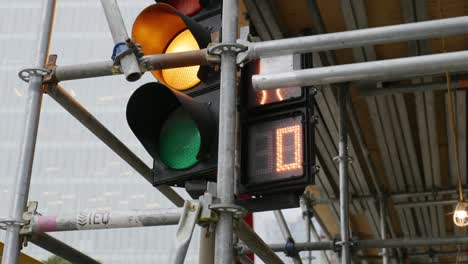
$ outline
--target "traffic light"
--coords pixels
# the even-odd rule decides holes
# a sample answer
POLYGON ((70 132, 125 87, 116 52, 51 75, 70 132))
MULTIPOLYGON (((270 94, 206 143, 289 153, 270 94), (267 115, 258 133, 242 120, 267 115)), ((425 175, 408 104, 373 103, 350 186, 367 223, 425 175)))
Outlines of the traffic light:
MULTIPOLYGON (((177 186, 184 186, 186 181, 200 179, 215 180, 217 162, 219 95, 219 74, 210 66, 192 66, 169 69, 155 70, 151 72, 158 81, 145 84, 140 87, 132 94, 127 106, 127 122, 133 132, 153 159, 154 185, 166 184, 177 186)), ((132 36, 136 43, 140 44, 144 55, 152 55, 205 49, 211 41, 211 33, 215 30, 220 28, 221 20, 221 6, 219 1, 205 1, 201 3, 197 1, 164 1, 169 4, 161 3, 153 4, 142 11, 135 20, 132 31, 132 36)))
POLYGON ((243 83, 241 100, 242 134, 242 146, 241 175, 238 180, 238 189, 240 194, 248 194, 257 196, 277 194, 299 193, 304 191, 305 186, 312 184, 316 170, 315 163, 314 138, 314 95, 307 88, 299 87, 287 87, 271 90, 254 90, 251 84, 251 75, 256 74, 264 74, 288 71, 305 67, 309 64, 311 59, 311 55, 284 55, 270 58, 262 58, 247 65, 243 71, 243 83))

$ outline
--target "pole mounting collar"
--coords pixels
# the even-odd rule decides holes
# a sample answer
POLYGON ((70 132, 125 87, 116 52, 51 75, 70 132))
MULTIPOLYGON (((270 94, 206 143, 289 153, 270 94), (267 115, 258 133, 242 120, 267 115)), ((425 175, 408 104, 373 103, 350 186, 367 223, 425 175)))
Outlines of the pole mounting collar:
POLYGON ((114 66, 119 66, 120 64, 120 60, 125 56, 129 54, 134 53, 135 54, 137 58, 141 58, 143 56, 143 52, 141 50, 141 46, 135 43, 134 40, 129 38, 124 42, 119 42, 115 44, 113 50, 111 58, 114 62, 114 66))
POLYGON ((344 241, 335 241, 334 243, 335 247, 335 251, 338 252, 341 248, 342 247, 346 245, 347 246, 351 248, 358 246, 358 242, 352 239, 350 239, 350 240, 346 242, 344 241))
POLYGON ((233 217, 236 218, 242 218, 247 214, 247 210, 244 208, 240 206, 233 204, 223 204, 219 203, 221 204, 212 204, 208 207, 212 210, 219 213, 220 212, 227 212, 233 214, 233 217))
POLYGON ((347 163, 352 164, 353 160, 353 157, 349 156, 337 156, 333 158, 333 161, 338 162, 342 161, 343 159, 345 162, 349 162, 347 163))
POLYGON ((296 248, 294 239, 290 237, 289 237, 285 245, 284 252, 286 256, 293 258, 299 256, 299 253, 296 248))
POLYGON ((20 226, 20 227, 25 225, 26 223, 26 221, 22 220, 20 220, 12 218, 1 218, 0 221, 0 229, 6 229, 6 226, 10 226, 12 225, 16 226, 20 226))
POLYGON ((41 76, 41 77, 45 76, 50 73, 50 70, 49 70, 45 68, 27 68, 20 70, 20 72, 18 74, 19 78, 25 82, 29 83, 30 80, 32 76, 41 76))
POLYGON ((249 48, 248 47, 238 43, 213 43, 208 45, 208 54, 220 56, 224 53, 232 53, 237 54, 247 50, 249 48))

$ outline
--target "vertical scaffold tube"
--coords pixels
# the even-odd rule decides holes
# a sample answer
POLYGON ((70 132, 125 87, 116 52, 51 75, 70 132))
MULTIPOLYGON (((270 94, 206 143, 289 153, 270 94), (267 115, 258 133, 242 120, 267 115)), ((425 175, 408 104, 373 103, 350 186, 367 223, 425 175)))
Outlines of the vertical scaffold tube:
MULTIPOLYGON (((386 225, 385 220, 386 216, 385 211, 386 210, 385 203, 384 199, 382 198, 380 201, 380 220, 381 238, 382 240, 386 240, 386 225)), ((386 248, 382 248, 382 264, 389 264, 388 250, 386 248)))
MULTIPOLYGON (((23 214, 27 204, 31 179, 31 175, 34 157, 42 100, 43 95, 42 90, 42 76, 36 75, 32 75, 29 82, 29 86, 27 91, 26 112, 20 149, 20 153, 14 188, 9 215, 12 222, 7 224, 4 250, 1 263, 6 264, 17 264, 20 251, 20 238, 19 231, 20 227, 19 223, 22 219, 23 214)), ((55 8, 55 0, 46 0, 44 3, 39 30, 35 67, 38 68, 44 68, 48 52, 55 8)))
MULTIPOLYGON (((221 203, 226 204, 234 204, 234 174, 235 168, 236 106, 237 101, 236 84, 236 54, 232 52, 223 52, 221 55, 221 77, 220 96, 219 141, 218 158, 217 193, 221 203)), ((233 252, 233 214, 226 212, 220 212, 219 219, 216 229, 215 262, 217 264, 233 263, 234 259, 233 252)), ((231 44, 236 43, 238 18, 238 0, 227 0, 223 2, 222 29, 222 42, 226 44, 231 44)))
POLYGON ((342 264, 350 264, 349 225, 349 203, 348 180, 348 164, 349 160, 348 153, 348 143, 346 109, 346 104, 348 88, 346 86, 342 86, 339 91, 339 172, 340 194, 340 222, 342 258, 342 264))

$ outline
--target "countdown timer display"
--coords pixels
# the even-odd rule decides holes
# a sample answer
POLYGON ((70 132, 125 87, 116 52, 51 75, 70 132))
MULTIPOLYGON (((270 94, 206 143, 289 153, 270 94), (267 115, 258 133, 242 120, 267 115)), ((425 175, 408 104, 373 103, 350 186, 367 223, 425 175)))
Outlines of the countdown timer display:
POLYGON ((245 203, 251 203, 256 210, 275 210, 279 208, 297 207, 296 200, 308 185, 313 184, 317 168, 315 164, 315 126, 316 122, 314 92, 310 92, 308 87, 282 87, 277 89, 257 90, 252 87, 252 75, 274 74, 312 67, 312 54, 295 54, 270 57, 263 57, 249 63, 243 68, 240 95, 241 146, 240 173, 236 180, 236 195, 249 195, 254 197, 245 203), (272 205, 269 201, 274 195, 286 203, 272 205))
MULTIPOLYGON (((255 91, 251 87, 249 97, 249 107, 256 107, 285 101, 293 100, 302 96, 302 91, 301 87, 284 87, 282 88, 267 90, 255 91)), ((286 55, 271 57, 262 58, 257 61, 256 69, 254 69, 255 74, 272 74, 292 71, 299 68, 300 58, 296 55, 286 55)))
POLYGON ((294 177, 300 177, 304 174, 304 170, 303 166, 304 162, 304 141, 303 116, 296 116, 259 123, 249 126, 247 133, 248 147, 248 170, 249 180, 248 184, 255 184, 280 180, 285 180, 294 177))

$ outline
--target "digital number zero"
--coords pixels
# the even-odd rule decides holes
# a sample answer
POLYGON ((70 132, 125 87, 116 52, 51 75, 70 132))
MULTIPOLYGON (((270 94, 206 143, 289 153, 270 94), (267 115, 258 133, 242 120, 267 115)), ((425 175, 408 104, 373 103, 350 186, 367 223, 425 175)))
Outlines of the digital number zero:
POLYGON ((248 172, 251 183, 259 183, 284 179, 290 177, 299 176, 303 176, 303 145, 304 147, 302 116, 295 116, 282 119, 272 120, 254 124, 249 127, 248 132, 249 147, 248 152, 248 172))

